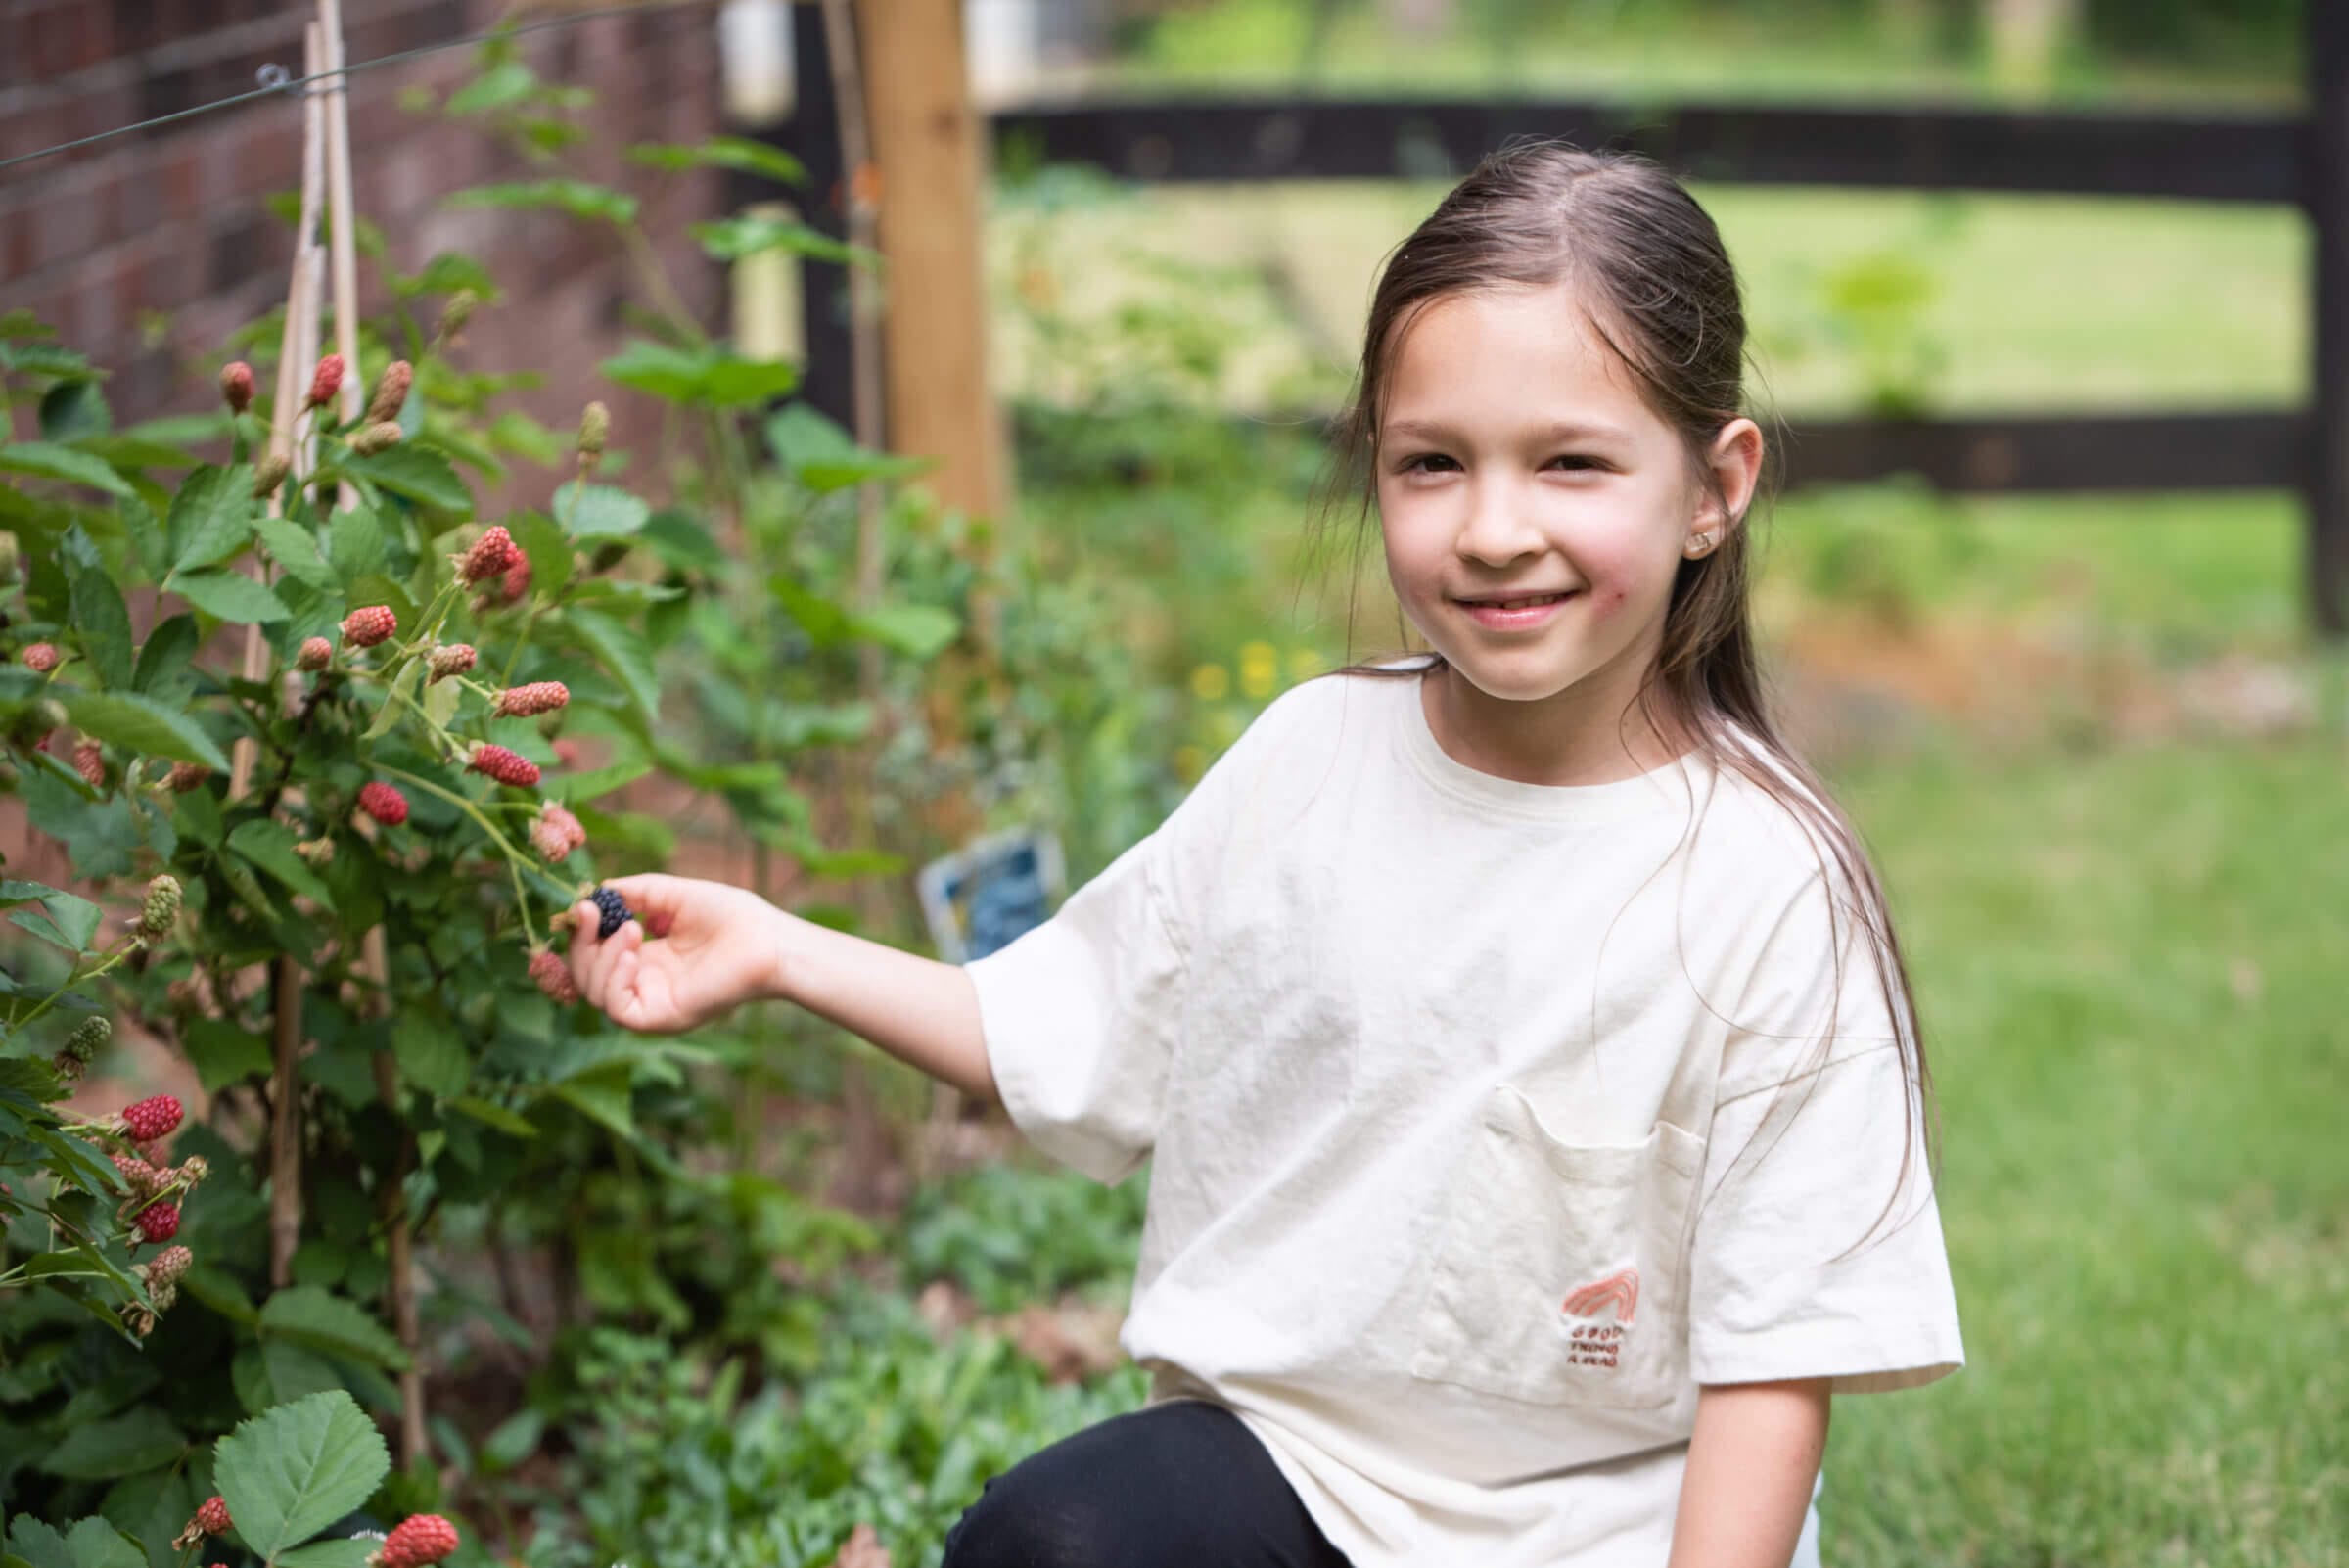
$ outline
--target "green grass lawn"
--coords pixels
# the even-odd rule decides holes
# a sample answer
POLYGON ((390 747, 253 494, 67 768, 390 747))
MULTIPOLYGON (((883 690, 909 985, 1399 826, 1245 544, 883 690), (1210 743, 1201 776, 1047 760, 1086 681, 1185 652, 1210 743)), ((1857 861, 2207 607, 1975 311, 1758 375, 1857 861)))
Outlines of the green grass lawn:
POLYGON ((1823 1507, 1828 1562, 1847 1568, 1965 1564, 2340 1564, 2349 1539, 2349 1383, 2338 1370, 2349 1302, 2349 1166, 2339 1137, 2349 1054, 2337 967, 2349 947, 2349 760, 2337 738, 2268 749, 2161 749, 1983 761, 1962 752, 1847 768, 1837 783, 1878 852, 1911 950, 1944 1118, 1943 1212, 1960 1296, 1970 1366, 1932 1390, 1839 1405, 1823 1507))

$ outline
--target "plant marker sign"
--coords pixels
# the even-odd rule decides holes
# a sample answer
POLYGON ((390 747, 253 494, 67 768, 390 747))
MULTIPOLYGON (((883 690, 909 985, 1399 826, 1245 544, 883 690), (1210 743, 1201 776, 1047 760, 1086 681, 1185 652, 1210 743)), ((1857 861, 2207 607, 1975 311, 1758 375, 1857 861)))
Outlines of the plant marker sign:
POLYGON ((1065 870, 1058 837, 1040 829, 1019 828, 984 837, 924 866, 916 876, 919 898, 934 944, 944 961, 960 963, 991 954, 1046 919, 1065 894, 1065 870))

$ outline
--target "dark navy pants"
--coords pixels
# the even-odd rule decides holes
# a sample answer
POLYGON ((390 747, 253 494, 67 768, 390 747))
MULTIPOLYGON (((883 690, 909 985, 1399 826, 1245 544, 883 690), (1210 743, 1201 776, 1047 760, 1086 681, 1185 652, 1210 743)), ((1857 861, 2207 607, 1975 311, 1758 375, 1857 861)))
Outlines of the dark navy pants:
POLYGON ((945 1538, 943 1568, 1351 1568, 1347 1558, 1325 1540, 1257 1436, 1226 1408, 1200 1400, 1176 1400, 1112 1418, 1040 1451, 988 1482, 945 1538))

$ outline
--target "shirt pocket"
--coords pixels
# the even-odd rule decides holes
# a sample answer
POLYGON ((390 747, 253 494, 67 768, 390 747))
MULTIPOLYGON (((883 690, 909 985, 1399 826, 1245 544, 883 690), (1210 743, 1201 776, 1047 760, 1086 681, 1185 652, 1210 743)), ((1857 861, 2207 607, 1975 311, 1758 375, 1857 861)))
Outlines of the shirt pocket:
POLYGON ((1410 1366, 1412 1375, 1532 1404, 1644 1408, 1667 1405, 1683 1391, 1688 1374, 1685 1239, 1703 1165, 1704 1139, 1662 1120, 1638 1145, 1576 1145, 1555 1139, 1521 1090, 1501 1084, 1488 1097, 1466 1156, 1453 1173, 1430 1288, 1419 1317, 1410 1366))

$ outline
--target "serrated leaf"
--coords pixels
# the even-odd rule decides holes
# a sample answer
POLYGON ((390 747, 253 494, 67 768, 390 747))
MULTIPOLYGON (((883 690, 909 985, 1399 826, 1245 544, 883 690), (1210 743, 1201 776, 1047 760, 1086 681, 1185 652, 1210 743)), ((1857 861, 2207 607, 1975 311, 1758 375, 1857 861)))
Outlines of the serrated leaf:
POLYGON ((329 1355, 345 1357, 394 1370, 405 1369, 409 1360, 395 1338, 355 1303, 316 1286, 299 1286, 277 1291, 261 1307, 259 1328, 262 1339, 278 1339, 329 1355))
POLYGON ((721 572, 731 568, 731 560, 699 522, 683 512, 665 508, 649 518, 643 530, 644 536, 668 565, 682 569, 698 568, 705 571, 721 572))
POLYGON ((337 465, 346 474, 371 481, 379 486, 428 507, 448 511, 469 511, 473 503, 470 490, 444 456, 433 448, 403 442, 372 456, 348 455, 337 465))
POLYGON ((131 683, 135 691, 152 696, 158 689, 171 687, 192 663, 200 644, 194 617, 185 613, 170 617, 155 626, 140 652, 131 683))
POLYGON ((75 1568, 66 1538, 52 1527, 21 1512, 10 1523, 8 1542, 11 1557, 0 1560, 1 1565, 21 1561, 28 1568, 75 1568))
POLYGON ((143 1406, 121 1415, 76 1426, 38 1461, 40 1469, 72 1480, 109 1480, 172 1462, 186 1448, 185 1436, 159 1409, 143 1406))
POLYGON ((423 705, 426 714, 433 723, 446 729, 452 721, 461 704, 464 689, 452 680, 444 680, 437 683, 428 681, 425 690, 423 705))
POLYGON ((554 515, 565 532, 577 539, 628 535, 640 530, 652 513, 645 501, 619 487, 571 482, 557 488, 553 503, 554 515))
POLYGON ((136 493, 130 484, 106 463, 86 453, 45 441, 0 443, 0 472, 16 472, 68 481, 127 498, 136 493))
MULTIPOLYGON (((39 899, 47 918, 43 922, 55 934, 54 941, 70 951, 79 952, 87 949, 102 920, 103 912, 97 904, 72 893, 57 890, 49 890, 39 899)), ((32 913, 20 910, 20 915, 32 913)), ((25 929, 37 929, 26 924, 25 929)))
POLYGON ((220 571, 183 575, 173 578, 171 587, 198 609, 226 622, 237 623, 265 623, 287 619, 292 612, 267 586, 235 571, 220 571))
POLYGON ((38 408, 38 421, 43 438, 51 442, 69 443, 102 437, 113 429, 113 414, 100 384, 94 380, 72 380, 53 385, 41 397, 38 408))
POLYGON ((271 1408, 314 1394, 343 1388, 343 1381, 332 1365, 318 1356, 295 1344, 271 1341, 241 1348, 231 1363, 231 1380, 240 1401, 249 1414, 259 1415, 271 1408))
POLYGON ((635 1133, 632 1116, 631 1070, 623 1063, 555 1084, 548 1092, 623 1138, 633 1141, 635 1133))
POLYGON ((413 1010, 403 1013, 392 1028, 392 1049, 402 1073, 420 1089, 436 1098, 461 1094, 471 1078, 471 1057, 453 1028, 413 1010))
POLYGON ((271 560, 288 576, 318 589, 329 589, 339 586, 337 575, 320 554, 316 538, 309 529, 285 519, 264 516, 254 520, 254 532, 271 560))
POLYGON ((384 571, 388 556, 381 523, 373 511, 363 506, 336 515, 329 527, 326 557, 331 564, 332 580, 350 585, 367 576, 384 571))
POLYGON ((136 752, 204 765, 225 772, 230 763, 210 738, 187 713, 129 691, 110 694, 87 693, 69 695, 65 704, 72 722, 88 734, 136 752))
POLYGON ((425 672, 423 660, 412 659, 403 666, 386 694, 374 717, 361 738, 365 740, 375 739, 388 732, 404 709, 403 699, 412 697, 425 672))
POLYGON ((186 573, 232 558, 248 542, 259 504, 252 498, 253 471, 245 464, 223 469, 208 464, 190 473, 173 498, 165 524, 173 573, 186 573))
POLYGON ((131 1542, 109 1521, 101 1517, 91 1517, 77 1521, 66 1540, 75 1568, 147 1568, 146 1558, 131 1542))
POLYGON ((657 720, 658 689, 649 649, 634 629, 590 610, 575 609, 566 614, 567 623, 577 637, 620 683, 642 718, 649 723, 657 720))
POLYGON ((905 477, 931 467, 931 460, 877 452, 858 446, 844 428, 806 403, 794 403, 777 412, 763 427, 770 451, 801 484, 824 493, 868 482, 905 477))
POLYGON ((67 1277, 78 1276, 103 1277, 107 1273, 97 1263, 75 1250, 37 1254, 23 1261, 21 1268, 24 1278, 67 1277))
POLYGON ((71 1176, 77 1184, 93 1193, 111 1193, 119 1190, 120 1176, 111 1163, 88 1144, 73 1135, 36 1126, 30 1132, 31 1140, 51 1152, 71 1176))
POLYGON ((507 525, 512 536, 530 560, 534 590, 550 595, 558 593, 571 579, 574 569, 574 547, 562 530, 543 513, 526 510, 510 515, 507 525))
POLYGON ((247 1546, 266 1561, 303 1542, 365 1501, 390 1469, 390 1456, 375 1427, 345 1391, 313 1394, 242 1423, 216 1446, 215 1481, 247 1546))
POLYGON ((330 890, 295 852, 296 834, 289 825, 270 818, 254 818, 239 824, 229 835, 225 846, 298 893, 309 898, 330 911, 335 904, 330 890))

